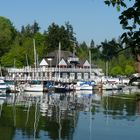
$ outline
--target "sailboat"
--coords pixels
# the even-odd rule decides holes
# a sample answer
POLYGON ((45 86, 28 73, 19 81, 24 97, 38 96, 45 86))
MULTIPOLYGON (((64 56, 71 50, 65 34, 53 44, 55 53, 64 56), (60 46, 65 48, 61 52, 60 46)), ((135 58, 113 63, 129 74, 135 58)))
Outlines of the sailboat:
MULTIPOLYGON (((43 92, 44 90, 44 88, 43 83, 37 80, 33 81, 31 81, 31 82, 26 84, 24 88, 24 91, 31 92, 43 92)), ((34 56, 35 70, 35 77, 36 77, 37 63, 37 56, 35 44, 35 39, 33 39, 34 49, 34 56)))
POLYGON ((63 84, 60 83, 62 82, 59 82, 60 80, 60 67, 61 53, 61 44, 59 41, 59 47, 58 58, 58 62, 59 70, 58 68, 59 72, 58 75, 59 73, 58 78, 58 83, 57 85, 54 85, 54 92, 57 93, 62 93, 66 92, 66 86, 65 88, 63 84))
POLYGON ((95 86, 95 81, 91 81, 91 51, 89 51, 89 55, 90 67, 90 81, 87 81, 83 80, 77 81, 77 85, 76 83, 75 88, 76 91, 81 90, 91 90, 92 92, 93 88, 94 84, 95 86))

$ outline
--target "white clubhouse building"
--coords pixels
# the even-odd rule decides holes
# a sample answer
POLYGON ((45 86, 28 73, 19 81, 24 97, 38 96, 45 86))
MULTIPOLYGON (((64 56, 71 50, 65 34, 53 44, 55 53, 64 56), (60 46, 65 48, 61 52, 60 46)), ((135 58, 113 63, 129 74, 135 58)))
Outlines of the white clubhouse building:
POLYGON ((61 51, 61 56, 60 53, 58 50, 55 50, 47 55, 47 57, 43 58, 39 65, 34 68, 30 67, 25 67, 20 69, 16 68, 7 68, 8 74, 5 78, 11 80, 15 78, 18 80, 49 80, 62 81, 67 82, 75 80, 82 80, 80 79, 87 80, 94 80, 94 75, 103 76, 102 69, 100 69, 95 66, 90 64, 88 60, 81 60, 76 56, 72 53, 68 51, 61 51), (59 57, 60 56, 62 57, 59 57))

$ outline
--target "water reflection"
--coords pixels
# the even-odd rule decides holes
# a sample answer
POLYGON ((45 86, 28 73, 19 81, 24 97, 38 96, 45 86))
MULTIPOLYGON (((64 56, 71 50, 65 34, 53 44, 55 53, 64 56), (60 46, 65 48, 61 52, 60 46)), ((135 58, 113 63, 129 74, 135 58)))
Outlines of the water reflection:
MULTIPOLYGON (((93 139, 93 136, 96 140, 101 136, 97 135, 102 132, 104 134, 106 130, 102 131, 103 127, 107 125, 111 127, 116 120, 120 123, 124 121, 128 121, 132 122, 139 121, 140 105, 140 101, 138 101, 131 99, 118 98, 111 95, 122 94, 120 93, 109 92, 101 93, 94 93, 87 91, 81 91, 83 92, 60 93, 28 93, 12 94, 4 99, 0 99, 0 139, 4 138, 9 140, 16 139, 48 139, 53 140, 60 139, 58 140, 65 139, 69 140, 78 139, 85 139, 85 135, 89 139, 93 139)), ((111 132, 113 136, 114 130, 117 128, 113 128, 111 132)))

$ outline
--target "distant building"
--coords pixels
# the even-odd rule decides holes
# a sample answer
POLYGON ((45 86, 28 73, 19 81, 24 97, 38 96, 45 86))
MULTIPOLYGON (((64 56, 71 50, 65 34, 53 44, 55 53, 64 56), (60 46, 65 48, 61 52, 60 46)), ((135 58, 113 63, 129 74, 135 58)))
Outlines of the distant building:
MULTIPOLYGON (((80 60, 77 56, 72 53, 68 51, 63 51, 59 52, 59 50, 55 50, 47 55, 45 59, 42 59, 42 60, 40 64, 41 67, 43 62, 45 63, 44 60, 46 61, 46 65, 42 66, 44 67, 49 67, 57 69, 55 71, 51 71, 51 77, 55 79, 55 78, 70 79, 72 80, 77 79, 83 79, 87 80, 91 78, 91 75, 96 75, 96 73, 91 73, 92 71, 91 69, 93 68, 89 62, 88 60, 80 60)), ((94 68, 97 70, 96 65, 94 68)))
MULTIPOLYGON (((57 50, 54 51, 48 54, 46 58, 45 59, 46 63, 50 66, 48 67, 54 67, 69 68, 90 68, 90 64, 89 64, 88 60, 79 60, 79 58, 75 55, 72 53, 68 51, 61 51, 61 52, 60 56, 61 55, 59 58, 59 51, 57 50)), ((43 59, 40 64, 41 67, 42 62, 43 64, 44 59, 43 59)))
POLYGON ((68 51, 62 51, 61 49, 61 53, 59 50, 55 50, 47 55, 46 57, 42 59, 39 65, 40 66, 36 68, 26 67, 22 69, 8 69, 9 77, 15 77, 15 76, 22 79, 34 79, 45 80, 68 81, 79 80, 83 79, 86 80, 93 79, 95 75, 99 75, 99 76, 103 75, 102 70, 93 65, 91 67, 91 65, 88 60, 80 60, 77 56, 72 53, 68 51))

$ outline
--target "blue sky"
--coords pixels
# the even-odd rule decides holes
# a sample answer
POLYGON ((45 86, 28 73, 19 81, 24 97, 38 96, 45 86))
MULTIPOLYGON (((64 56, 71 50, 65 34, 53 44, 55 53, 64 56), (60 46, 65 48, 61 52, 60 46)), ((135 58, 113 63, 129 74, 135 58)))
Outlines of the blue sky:
POLYGON ((108 6, 104 4, 103 0, 0 0, 0 16, 3 16, 9 18, 13 24, 17 29, 21 29, 21 26, 24 25, 31 24, 36 20, 41 28, 41 31, 47 30, 48 26, 53 22, 54 22, 59 25, 64 25, 68 20, 73 27, 77 40, 80 42, 86 41, 88 45, 92 38, 95 42, 95 44, 98 44, 106 39, 110 40, 115 37, 116 39, 123 31, 120 24, 119 23, 118 17, 120 13, 115 10, 117 9, 108 6))

